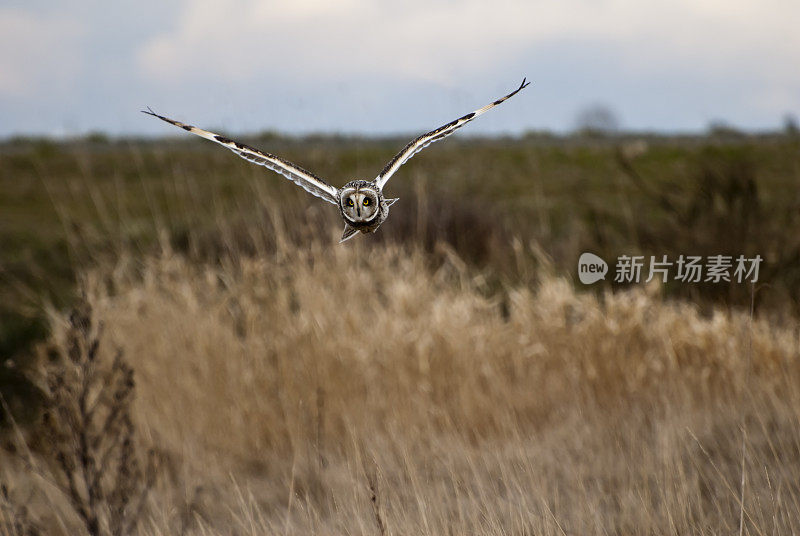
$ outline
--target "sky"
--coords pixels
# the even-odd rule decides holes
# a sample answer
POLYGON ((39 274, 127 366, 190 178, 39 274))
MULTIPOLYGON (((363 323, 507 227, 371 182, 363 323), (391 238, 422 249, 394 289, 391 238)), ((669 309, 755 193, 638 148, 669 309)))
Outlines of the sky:
POLYGON ((744 130, 780 129, 787 114, 800 116, 800 2, 796 0, 490 0, 433 1, 303 0, 280 2, 261 0, 107 1, 0 0, 0 135, 78 135, 98 130, 114 135, 171 135, 170 126, 138 112, 147 106, 164 115, 202 127, 229 133, 271 131, 293 134, 324 132, 375 135, 421 132, 433 128, 484 105, 518 86, 524 76, 532 83, 526 90, 464 128, 474 134, 517 134, 530 130, 571 131, 581 111, 599 104, 613 111, 622 129, 696 133, 719 121, 744 130))

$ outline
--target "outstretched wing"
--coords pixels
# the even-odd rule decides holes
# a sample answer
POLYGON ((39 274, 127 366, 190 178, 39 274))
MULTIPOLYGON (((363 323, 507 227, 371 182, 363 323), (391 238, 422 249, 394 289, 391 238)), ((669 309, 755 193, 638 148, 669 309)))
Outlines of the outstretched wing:
POLYGON ((208 131, 189 125, 174 120, 157 114, 149 108, 142 112, 160 119, 194 134, 217 143, 229 149, 241 157, 256 164, 261 165, 286 177, 310 193, 338 206, 338 189, 330 185, 320 178, 298 166, 273 154, 267 153, 208 131))
POLYGON ((432 143, 442 139, 450 134, 476 117, 484 113, 503 102, 514 95, 529 84, 525 78, 517 89, 505 96, 479 109, 418 137, 412 141, 390 161, 376 179, 376 183, 379 188, 382 188, 393 174, 406 162, 418 152, 432 143))

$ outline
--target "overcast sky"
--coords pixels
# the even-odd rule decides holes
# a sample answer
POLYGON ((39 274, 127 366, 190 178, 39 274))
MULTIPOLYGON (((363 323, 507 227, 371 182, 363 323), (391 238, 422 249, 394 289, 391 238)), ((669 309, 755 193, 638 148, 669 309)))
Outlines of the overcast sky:
POLYGON ((533 84, 511 100, 469 125, 470 133, 517 133, 530 129, 571 130, 581 109, 599 102, 613 109, 623 128, 697 132, 716 119, 744 129, 779 128, 787 112, 800 117, 800 0, 572 0, 548 1, 484 0, 442 1, 294 0, 287 2, 244 0, 31 1, 3 0, 0 6, 0 134, 76 134, 98 130, 112 133, 173 134, 165 124, 137 112, 145 106, 185 122, 229 132, 273 130, 285 132, 407 133, 430 129, 485 104, 512 89, 526 76, 533 84))

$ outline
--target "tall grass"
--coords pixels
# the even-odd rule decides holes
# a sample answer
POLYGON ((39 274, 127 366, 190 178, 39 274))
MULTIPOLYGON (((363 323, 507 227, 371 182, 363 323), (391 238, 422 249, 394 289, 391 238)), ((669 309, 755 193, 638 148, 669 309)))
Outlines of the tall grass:
MULTIPOLYGON (((74 376, 75 322, 56 306, 49 311, 49 335, 33 359, 0 369, 5 415, 19 415, 28 397, 16 394, 21 378, 68 370, 73 390, 51 398, 44 375, 37 381, 46 405, 59 401, 63 442, 47 438, 48 423, 27 415, 32 424, 0 438, 0 534, 74 534, 107 528, 139 534, 780 534, 800 531, 800 379, 795 276, 796 237, 785 231, 797 216, 782 210, 796 201, 774 193, 798 178, 791 159, 768 159, 787 150, 769 143, 745 150, 764 158, 740 173, 736 154, 709 168, 695 189, 684 153, 703 152, 664 145, 643 155, 614 157, 613 146, 535 146, 523 141, 500 145, 474 143, 435 153, 428 172, 409 171, 407 183, 398 181, 401 202, 379 234, 336 246, 339 220, 292 188, 222 154, 184 148, 110 147, 99 153, 55 147, 47 156, 1 155, 0 174, 39 222, 39 191, 21 178, 34 173, 57 209, 36 226, 19 219, 6 235, 14 258, 2 267, 3 284, 14 291, 9 307, 30 312, 35 279, 67 293, 72 270, 94 319, 81 344, 113 371, 116 356, 125 356, 135 383, 93 381, 93 365, 74 376), (749 195, 760 202, 740 223, 749 248, 768 247, 788 270, 767 285, 714 302, 674 300, 682 293, 660 285, 580 293, 564 276, 580 251, 596 245, 607 260, 620 253, 685 253, 700 242, 712 249, 749 195), (110 498, 115 485, 129 491, 127 501, 89 503, 86 481, 72 493, 53 454, 55 445, 78 456, 67 470, 80 469, 110 498), (97 472, 81 458, 81 436, 112 449, 123 444, 140 469, 97 472), (81 411, 81 398, 114 402, 114 388, 128 385, 116 433, 106 433, 91 414, 81 411), (29 230, 49 262, 26 261, 29 230), (596 207, 618 203, 627 215, 621 221, 596 207), (142 470, 148 450, 159 463, 157 475, 142 470), (676 180, 676 194, 664 195, 664 183, 676 180), (756 312, 721 306, 755 303, 756 312)), ((379 143, 362 152, 320 144, 307 166, 357 175, 384 157, 379 143)), ((306 153, 302 143, 286 149, 306 153)))
MULTIPOLYGON (((568 282, 540 269, 536 285, 508 286, 497 292, 486 289, 486 277, 441 244, 439 261, 416 248, 360 243, 346 248, 315 242, 304 248, 286 245, 260 256, 229 255, 212 264, 195 262, 165 246, 160 254, 142 259, 130 257, 86 273, 82 284, 89 302, 104 326, 104 345, 122 350, 136 370, 137 394, 133 415, 143 439, 166 460, 140 532, 149 534, 382 533, 462 534, 731 533, 742 528, 747 535, 800 531, 800 469, 798 419, 798 334, 741 313, 716 311, 707 317, 690 304, 665 302, 653 286, 598 296, 576 292, 568 282)), ((66 345, 69 323, 56 313, 53 344, 66 345)))
MULTIPOLYGON (((797 316, 800 299, 800 244, 795 230, 800 224, 800 146, 796 137, 776 135, 727 139, 620 135, 606 138, 528 136, 520 139, 453 139, 409 162, 388 186, 390 195, 401 200, 376 238, 425 244, 429 248, 444 239, 468 262, 500 269, 507 263, 509 235, 536 239, 561 271, 572 272, 580 254, 588 249, 611 261, 620 255, 762 254, 763 284, 756 294, 756 311, 787 309, 797 316)), ((39 312, 42 299, 69 309, 76 274, 101 252, 125 250, 147 251, 161 229, 166 229, 179 247, 200 236, 209 244, 219 240, 217 221, 270 225, 273 204, 325 230, 336 221, 335 209, 323 205, 292 184, 201 140, 93 140, 58 143, 45 140, 0 141, 0 312, 0 361, 27 351, 33 342, 46 336, 46 326, 39 312)), ((406 140, 327 138, 291 139, 271 136, 246 141, 297 162, 339 186, 352 179, 373 177, 406 140)), ((749 308, 750 296, 734 286, 668 285, 665 291, 672 296, 749 308)), ((0 369, 0 389, 8 395, 20 383, 0 369)))

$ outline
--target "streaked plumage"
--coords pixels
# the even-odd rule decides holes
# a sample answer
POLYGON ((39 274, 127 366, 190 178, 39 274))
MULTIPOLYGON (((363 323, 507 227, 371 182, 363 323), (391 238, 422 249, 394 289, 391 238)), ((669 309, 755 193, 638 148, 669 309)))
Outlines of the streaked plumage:
POLYGON ((388 218, 389 208, 397 199, 386 199, 383 195, 383 188, 394 173, 406 162, 418 152, 429 145, 446 137, 465 124, 511 97, 529 84, 524 78, 519 87, 507 95, 479 109, 418 137, 412 141, 391 160, 373 181, 353 180, 340 189, 335 187, 308 171, 275 155, 262 151, 219 135, 157 114, 149 108, 144 112, 201 137, 222 145, 248 161, 264 166, 286 177, 310 193, 338 206, 345 225, 341 241, 349 239, 359 231, 366 233, 373 232, 388 218))

